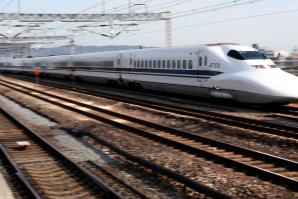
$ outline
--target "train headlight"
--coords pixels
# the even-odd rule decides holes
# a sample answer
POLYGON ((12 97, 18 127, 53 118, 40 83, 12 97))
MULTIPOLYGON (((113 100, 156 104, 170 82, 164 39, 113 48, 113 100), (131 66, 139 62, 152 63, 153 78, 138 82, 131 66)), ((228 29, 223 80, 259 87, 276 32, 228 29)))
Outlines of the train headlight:
POLYGON ((263 65, 250 65, 254 68, 259 69, 264 69, 267 68, 263 65))
POLYGON ((271 68, 278 68, 278 66, 276 65, 267 65, 271 68))

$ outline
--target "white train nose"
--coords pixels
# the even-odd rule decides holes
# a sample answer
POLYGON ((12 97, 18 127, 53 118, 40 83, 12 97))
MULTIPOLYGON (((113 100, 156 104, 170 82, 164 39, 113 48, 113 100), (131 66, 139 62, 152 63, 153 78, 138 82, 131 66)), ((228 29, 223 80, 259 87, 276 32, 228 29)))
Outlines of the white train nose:
POLYGON ((279 71, 278 73, 272 72, 274 73, 270 73, 270 76, 266 75, 266 82, 262 81, 261 81, 263 88, 267 88, 266 94, 267 93, 270 95, 275 96, 279 98, 281 102, 288 103, 298 101, 298 77, 295 76, 280 70, 279 71))
POLYGON ((245 71, 237 73, 226 75, 222 75, 214 78, 213 80, 217 82, 219 85, 224 86, 222 90, 232 88, 229 92, 235 100, 246 103, 284 103, 284 104, 293 102, 298 101, 298 77, 294 76, 279 69, 273 69, 271 70, 263 70, 245 71))
POLYGON ((298 98, 298 78, 296 77, 293 78, 293 76, 289 74, 285 74, 275 80, 271 80, 275 83, 272 84, 273 88, 276 92, 276 93, 286 97, 293 98, 298 98))

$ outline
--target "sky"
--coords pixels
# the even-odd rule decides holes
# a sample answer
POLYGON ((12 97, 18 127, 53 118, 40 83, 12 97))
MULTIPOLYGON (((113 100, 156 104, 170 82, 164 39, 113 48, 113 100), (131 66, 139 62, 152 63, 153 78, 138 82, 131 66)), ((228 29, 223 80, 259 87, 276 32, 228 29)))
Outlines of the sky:
MULTIPOLYGON (((236 0, 233 5, 231 0, 134 0, 130 0, 133 4, 142 3, 146 6, 133 6, 134 12, 144 12, 146 9, 149 12, 159 12, 170 11, 173 17, 172 22, 172 42, 173 46, 204 44, 209 43, 224 43, 229 42, 250 45, 257 42, 260 46, 276 50, 280 50, 289 51, 295 47, 298 47, 298 0, 236 0), (186 11, 188 11, 186 16, 180 16, 186 11)), ((165 21, 159 21, 157 22, 143 22, 137 26, 131 27, 121 33, 118 37, 111 39, 102 36, 99 34, 109 34, 110 30, 106 28, 88 28, 92 33, 86 31, 82 31, 75 33, 74 37, 76 45, 129 45, 162 46, 166 46, 165 31, 165 21)), ((20 0, 21 12, 30 13, 102 13, 104 9, 106 13, 123 13, 128 12, 128 0, 105 0, 105 6, 102 5, 103 0, 20 0)), ((76 24, 62 24, 58 22, 47 24, 41 27, 51 27, 52 29, 42 31, 34 30, 29 34, 38 35, 67 35, 74 34, 70 31, 66 31, 66 29, 75 29, 76 24)), ((17 0, 0 0, 0 12, 17 12, 17 0)), ((12 35, 25 30, 23 29, 9 28, 1 26, 0 31, 8 35, 12 35)), ((0 26, 2 23, 15 24, 19 24, 16 20, 15 22, 0 22, 0 26)), ((115 26, 113 31, 117 32, 122 29, 115 26)))

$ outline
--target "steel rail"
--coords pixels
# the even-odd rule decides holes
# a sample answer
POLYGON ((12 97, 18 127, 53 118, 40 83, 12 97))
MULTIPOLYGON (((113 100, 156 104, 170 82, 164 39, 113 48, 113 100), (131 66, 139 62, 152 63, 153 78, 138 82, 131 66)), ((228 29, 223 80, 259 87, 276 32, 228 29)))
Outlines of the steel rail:
MULTIPOLYGON (((211 152, 207 151, 182 143, 142 130, 133 127, 107 118, 106 117, 97 115, 93 113, 84 111, 67 104, 63 104, 41 96, 20 89, 5 85, 6 86, 19 91, 23 93, 50 103, 81 114, 94 119, 99 120, 126 130, 134 132, 142 136, 146 136, 150 138, 182 149, 186 151, 190 151, 195 154, 201 154, 214 160, 215 159, 232 166, 237 166, 238 170, 244 171, 254 175, 259 175, 266 179, 273 180, 278 183, 284 183, 294 189, 298 187, 298 182, 296 180, 262 168, 229 158, 221 156, 211 152)), ((213 146, 244 155, 272 164, 282 166, 294 171, 298 168, 298 163, 296 162, 285 159, 268 154, 256 151, 242 147, 226 143, 191 133, 186 132, 162 125, 146 121, 104 109, 89 105, 69 99, 58 96, 41 91, 35 91, 45 95, 74 104, 107 114, 112 115, 116 117, 151 127, 156 129, 165 131, 187 139, 194 140, 213 146)), ((29 88, 25 88, 30 90, 29 88)))
MULTIPOLYGON (((261 132, 269 134, 291 138, 298 139, 298 127, 290 126, 263 121, 247 118, 229 115, 215 112, 189 108, 176 105, 172 105, 164 103, 158 102, 154 102, 144 99, 140 100, 127 97, 112 95, 97 91, 93 91, 88 89, 83 89, 68 87, 69 86, 54 85, 47 83, 43 83, 44 85, 66 90, 66 88, 76 92, 94 96, 99 97, 120 101, 127 103, 138 105, 145 107, 150 108, 161 111, 170 112, 183 115, 204 119, 221 123, 231 126, 234 126, 261 132)), ((13 82, 5 81, 11 83, 13 82)), ((16 84, 14 85, 21 86, 16 84)))
MULTIPOLYGON (((131 154, 104 140, 98 137, 91 133, 87 134, 94 139, 99 142, 99 141, 112 149, 116 152, 126 157, 130 160, 138 163, 147 168, 155 171, 159 173, 175 180, 186 185, 195 190, 201 193, 203 193, 211 197, 227 199, 232 197, 211 188, 203 184, 197 182, 183 175, 171 170, 166 168, 150 162, 142 158, 135 156, 131 154)), ((41 99, 48 102, 64 108, 70 110, 80 113, 94 119, 101 120, 111 124, 121 126, 121 124, 113 121, 102 118, 92 114, 88 114, 88 113, 76 108, 55 102, 48 99, 37 96, 29 92, 23 91, 22 90, 5 85, 6 86, 12 89, 17 90, 23 93, 36 98, 41 99)), ((125 125, 121 127, 129 130, 137 130, 137 129, 125 125)), ((140 132, 145 132, 144 130, 140 132)), ((5 84, 0 83, 1 85, 5 84)))
POLYGON ((104 145, 112 150, 118 154, 125 157, 126 158, 131 161, 139 164, 146 168, 154 171, 165 176, 175 180, 193 189, 194 190, 207 195, 208 196, 214 198, 221 198, 226 199, 231 198, 230 196, 226 194, 211 188, 203 184, 197 182, 177 172, 171 170, 167 168, 151 162, 130 153, 124 150, 123 150, 112 143, 90 132, 80 132, 78 135, 76 132, 76 136, 87 136, 104 145))
POLYGON ((114 180, 117 181, 117 184, 120 184, 127 188, 132 192, 140 197, 140 198, 145 199, 151 199, 145 195, 134 188, 126 183, 122 180, 106 170, 96 163, 92 161, 88 160, 87 159, 86 164, 90 164, 89 165, 94 167, 99 171, 103 172, 105 175, 114 180))
MULTIPOLYGON (((13 160, 7 152, 5 148, 4 148, 2 144, 0 144, 0 157, 4 159, 4 160, 9 166, 9 167, 13 169, 14 174, 18 180, 19 180, 26 191, 29 195, 29 198, 40 199, 42 199, 42 196, 38 193, 24 176, 25 176, 23 172, 21 170, 17 165, 15 161, 13 161, 13 160)), ((1 108, 0 111, 1 112, 2 112, 1 108)))
MULTIPOLYGON (((19 128, 24 130, 24 132, 40 143, 41 143, 42 147, 43 147, 49 151, 49 153, 62 160, 67 164, 64 165, 67 165, 79 173, 87 179, 88 179, 90 183, 92 183, 93 187, 95 187, 104 192, 107 198, 115 198, 122 199, 122 197, 107 185, 104 183, 99 179, 84 168, 73 161, 64 155, 54 146, 47 141, 45 139, 32 129, 22 122, 18 120, 10 113, 5 110, 1 107, 0 108, 0 112, 4 114, 7 118, 19 127, 19 128)), ((27 179, 26 183, 30 182, 27 179)))

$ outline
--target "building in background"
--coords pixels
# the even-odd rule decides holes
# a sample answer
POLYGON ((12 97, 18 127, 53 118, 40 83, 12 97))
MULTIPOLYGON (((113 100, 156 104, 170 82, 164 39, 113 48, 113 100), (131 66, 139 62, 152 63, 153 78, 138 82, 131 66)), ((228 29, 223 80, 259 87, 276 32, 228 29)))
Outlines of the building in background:
POLYGON ((298 51, 297 47, 294 47, 294 48, 290 54, 290 57, 294 60, 298 60, 298 51))
POLYGON ((260 51, 269 57, 270 59, 274 60, 278 59, 275 57, 275 51, 264 47, 261 47, 257 44, 252 44, 252 47, 260 51))

